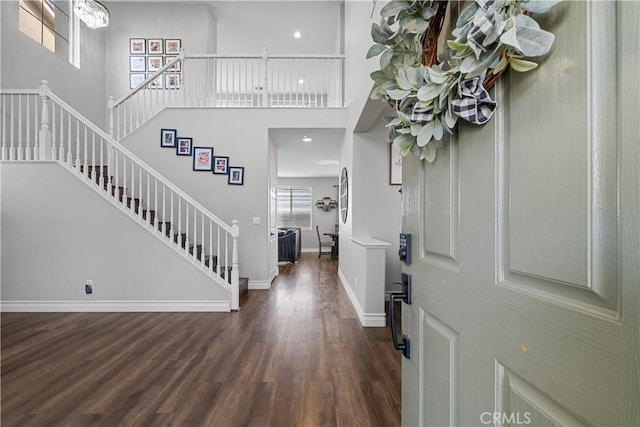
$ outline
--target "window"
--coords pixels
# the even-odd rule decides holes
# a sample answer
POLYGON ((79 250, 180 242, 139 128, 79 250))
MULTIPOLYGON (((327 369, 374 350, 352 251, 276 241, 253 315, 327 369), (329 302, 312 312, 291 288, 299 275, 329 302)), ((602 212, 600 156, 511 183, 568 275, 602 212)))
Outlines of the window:
POLYGON ((72 63, 74 62, 73 57, 71 52, 72 26, 73 19, 70 17, 72 8, 70 0, 19 0, 19 29, 25 34, 60 57, 72 63))
POLYGON ((283 187, 279 186, 277 192, 277 211, 278 227, 286 228, 287 227, 298 227, 309 230, 311 229, 312 192, 310 187, 283 187))

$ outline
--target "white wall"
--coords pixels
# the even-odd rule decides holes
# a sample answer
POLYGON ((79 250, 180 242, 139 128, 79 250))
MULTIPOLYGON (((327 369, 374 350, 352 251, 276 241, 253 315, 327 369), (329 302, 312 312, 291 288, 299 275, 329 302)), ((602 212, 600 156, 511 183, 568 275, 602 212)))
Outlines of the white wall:
MULTIPOLYGON (((315 207, 315 202, 320 199, 326 196, 337 201, 337 191, 338 177, 332 178, 278 178, 278 186, 294 186, 311 187, 312 191, 312 226, 311 230, 303 230, 301 244, 303 251, 314 252, 318 252, 318 240, 315 227, 318 226, 320 233, 334 232, 335 228, 335 224, 338 224, 338 209, 332 209, 329 213, 315 207)), ((325 239, 330 239, 326 236, 321 236, 325 239)))
POLYGON ((80 69, 76 67, 39 44, 18 29, 18 2, 13 0, 2 0, 0 4, 1 15, 0 38, 1 55, 0 78, 0 87, 7 89, 37 89, 42 80, 47 80, 53 92, 102 128, 105 124, 106 112, 104 38, 106 29, 91 30, 84 23, 80 23, 80 69))
POLYGON ((269 128, 340 128, 345 126, 345 114, 343 109, 166 109, 123 141, 124 145, 180 188, 227 223, 237 218, 240 224, 239 262, 241 276, 250 278, 251 282, 268 283, 270 270, 268 253, 269 231, 268 217, 269 201, 269 166, 268 162, 269 128), (243 186, 228 185, 226 176, 192 171, 192 157, 176 156, 174 149, 160 148, 159 137, 161 128, 177 129, 179 136, 192 137, 194 146, 214 147, 214 155, 230 156, 230 166, 245 166, 245 181, 243 186), (260 224, 253 224, 253 217, 260 218, 260 224))
POLYGON ((90 309, 103 303, 114 309, 149 306, 156 310, 176 308, 192 302, 203 304, 208 302, 221 307, 228 299, 228 292, 154 236, 57 163, 0 162, 2 253, 1 286, 3 309, 10 308, 17 304, 43 308, 63 306, 90 309), (85 295, 84 284, 87 279, 93 280, 94 294, 85 295))
POLYGON ((362 289, 361 283, 356 290, 356 283, 364 274, 364 262, 361 258, 363 252, 351 241, 351 237, 368 237, 388 242, 392 245, 386 250, 385 288, 390 291, 393 282, 400 279, 401 266, 397 258, 398 246, 398 236, 401 231, 401 206, 402 196, 398 191, 400 187, 389 185, 389 145, 388 134, 382 121, 376 121, 372 128, 360 133, 352 133, 362 115, 367 113, 369 93, 374 84, 367 76, 378 68, 377 58, 366 60, 366 52, 373 43, 369 35, 372 22, 379 22, 379 10, 384 4, 377 4, 371 18, 372 3, 368 2, 348 1, 345 5, 345 48, 347 57, 345 63, 345 89, 347 108, 347 128, 340 158, 341 166, 347 168, 349 176, 349 212, 347 223, 341 226, 340 241, 340 270, 343 277, 362 307, 366 305, 366 291, 362 289))
POLYGON ((111 17, 110 24, 107 28, 104 52, 108 69, 106 80, 106 94, 117 99, 130 90, 129 81, 129 38, 176 38, 182 40, 182 46, 186 54, 198 54, 215 53, 216 35, 216 23, 209 9, 206 4, 175 3, 127 2, 122 1, 109 3, 111 17))
POLYGON ((340 54, 342 2, 338 1, 215 1, 210 4, 216 18, 218 29, 217 54, 249 54, 262 55, 263 48, 267 48, 270 55, 289 54, 340 54), (292 34, 296 31, 300 31, 303 36, 299 39, 295 39, 292 34))

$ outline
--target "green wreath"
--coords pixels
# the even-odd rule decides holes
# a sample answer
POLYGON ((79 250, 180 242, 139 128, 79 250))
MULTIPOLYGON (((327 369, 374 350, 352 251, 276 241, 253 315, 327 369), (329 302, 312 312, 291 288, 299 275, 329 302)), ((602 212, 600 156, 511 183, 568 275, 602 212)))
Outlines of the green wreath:
POLYGON ((447 42, 449 59, 437 64, 437 43, 448 4, 447 0, 424 1, 391 1, 381 9, 381 24, 373 24, 371 34, 375 43, 368 51, 367 58, 379 56, 380 69, 370 74, 375 86, 370 97, 374 99, 384 99, 395 108, 396 115, 387 119, 391 140, 400 147, 402 156, 412 152, 420 158, 433 163, 445 132, 452 134, 459 118, 481 126, 489 120, 498 104, 490 98, 488 91, 508 67, 519 72, 531 71, 538 63, 525 59, 547 55, 555 38, 553 34, 542 29, 530 14, 545 13, 562 0, 476 0, 464 8, 457 18, 456 27, 452 32, 454 39, 447 42))

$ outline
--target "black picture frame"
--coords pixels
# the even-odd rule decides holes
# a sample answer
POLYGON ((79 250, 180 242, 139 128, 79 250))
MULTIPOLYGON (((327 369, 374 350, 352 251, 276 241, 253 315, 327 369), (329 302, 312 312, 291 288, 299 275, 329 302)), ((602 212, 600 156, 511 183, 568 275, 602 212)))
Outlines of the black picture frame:
POLYGON ((193 147, 193 171, 202 171, 211 172, 213 163, 213 147, 193 147))
POLYGON ((191 156, 193 149, 192 138, 188 137, 178 137, 176 143, 176 155, 183 156, 191 156))
POLYGON ((148 39, 147 42, 147 51, 148 55, 162 55, 164 51, 163 47, 164 45, 163 40, 162 38, 158 38, 156 39, 148 39))
POLYGON ((147 78, 145 73, 130 73, 130 89, 134 89, 141 85, 146 79, 147 78))
POLYGON ((225 156, 214 156, 213 161, 213 174, 219 174, 226 175, 228 174, 229 164, 229 157, 225 156))
POLYGON ((147 59, 147 71, 151 72, 155 72, 160 70, 164 65, 164 61, 162 56, 148 56, 147 59))
POLYGON ((164 148, 176 148, 177 129, 161 129, 160 146, 164 148))
MULTIPOLYGON (((163 89, 163 81, 162 74, 155 79, 148 83, 147 88, 150 89, 163 89)), ((153 73, 149 73, 147 77, 151 77, 153 73)))
POLYGON ((181 85, 181 73, 166 73, 164 74, 165 78, 165 89, 179 89, 181 85))
POLYGON ((228 169, 228 185, 244 185, 244 167, 230 166, 228 169))
POLYGON ((145 72, 146 70, 146 57, 142 56, 130 56, 130 66, 129 70, 132 72, 145 72))
POLYGON ((145 38, 131 38, 129 39, 130 49, 130 55, 146 55, 146 49, 147 45, 146 40, 145 38))
POLYGON ((182 46, 181 43, 181 39, 165 39, 164 42, 165 44, 164 49, 165 55, 178 55, 180 52, 182 46))

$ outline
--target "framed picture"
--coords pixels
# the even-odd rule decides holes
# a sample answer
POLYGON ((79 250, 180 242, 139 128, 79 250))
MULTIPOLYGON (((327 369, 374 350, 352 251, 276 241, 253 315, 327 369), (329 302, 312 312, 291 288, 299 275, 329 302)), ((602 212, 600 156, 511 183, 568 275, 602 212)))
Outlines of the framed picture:
POLYGON ((180 86, 181 79, 181 75, 178 73, 173 73, 169 74, 165 74, 165 89, 178 89, 180 86))
POLYGON ((148 67, 148 71, 150 72, 154 72, 160 70, 163 66, 163 57, 161 56, 149 56, 147 57, 148 67))
POLYGON ((229 157, 223 156, 214 156, 213 163, 213 173, 216 174, 228 174, 228 169, 229 157))
MULTIPOLYGON (((168 68, 169 71, 174 72, 180 72, 181 70, 181 62, 182 61, 178 60, 172 66, 168 68)), ((170 63, 177 58, 173 57, 165 57, 165 65, 169 64, 170 63)))
POLYGON ((396 144, 390 143, 390 172, 389 185, 402 185, 402 158, 401 154, 400 149, 396 144))
POLYGON ((243 185, 244 181, 244 167, 229 167, 228 184, 233 185, 243 185))
POLYGON ((193 171, 212 171, 213 151, 213 147, 193 147, 193 171))
POLYGON ((131 56, 130 59, 130 71, 135 72, 142 72, 146 71, 145 57, 143 56, 131 56))
POLYGON ((148 48, 148 54, 151 55, 163 54, 163 39, 159 38, 161 39, 149 39, 147 40, 148 48))
MULTIPOLYGON (((162 89, 163 87, 163 81, 162 76, 158 76, 157 78, 152 81, 148 83, 148 89, 162 89)), ((147 76, 150 77, 151 77, 151 75, 147 76)))
POLYGON ((191 156, 192 154, 192 138, 184 137, 179 137, 177 138, 176 149, 176 153, 177 155, 186 156, 191 156))
POLYGON ((179 54, 181 47, 181 39, 165 39, 165 54, 168 55, 175 55, 179 54))
POLYGON ((130 89, 134 89, 144 82, 146 79, 146 74, 144 73, 130 73, 130 89))
POLYGON ((131 38, 129 39, 130 45, 130 55, 145 55, 146 53, 146 39, 142 38, 131 38))
POLYGON ((170 148, 176 147, 176 142, 177 130, 175 129, 161 129, 161 147, 170 148))

